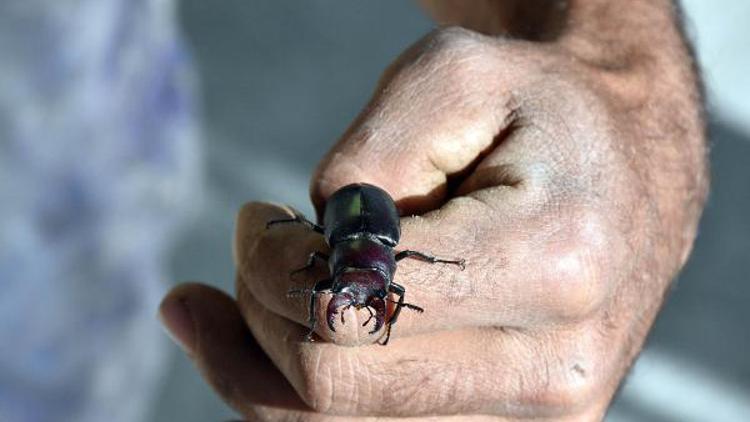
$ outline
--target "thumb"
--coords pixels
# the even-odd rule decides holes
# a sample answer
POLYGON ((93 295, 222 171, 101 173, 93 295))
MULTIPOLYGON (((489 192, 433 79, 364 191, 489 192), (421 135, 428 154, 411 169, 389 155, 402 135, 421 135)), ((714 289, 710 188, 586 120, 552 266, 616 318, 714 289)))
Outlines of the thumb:
POLYGON ((497 45, 492 39, 464 29, 448 28, 433 32, 404 53, 385 73, 369 104, 319 165, 311 185, 311 195, 319 213, 327 197, 345 184, 357 182, 366 182, 382 187, 394 197, 402 214, 421 213, 439 207, 449 193, 451 179, 469 170, 493 145, 493 141, 507 126, 512 114, 509 107, 510 97, 502 82, 505 77, 495 61, 497 45))
POLYGON ((226 294, 212 287, 196 283, 185 283, 174 288, 162 301, 159 310, 161 320, 174 339, 194 361, 204 377, 226 402, 243 414, 253 414, 256 406, 270 406, 304 410, 308 408, 256 342, 246 325, 235 301, 226 294))

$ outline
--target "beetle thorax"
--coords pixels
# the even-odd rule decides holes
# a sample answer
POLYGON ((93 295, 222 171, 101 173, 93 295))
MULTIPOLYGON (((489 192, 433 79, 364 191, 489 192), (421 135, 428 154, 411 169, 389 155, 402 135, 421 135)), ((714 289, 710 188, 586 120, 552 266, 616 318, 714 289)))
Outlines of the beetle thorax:
POLYGON ((395 273, 396 267, 392 248, 374 239, 362 237, 339 243, 333 250, 329 263, 331 272, 336 279, 355 281, 360 280, 374 283, 379 275, 386 280, 384 288, 387 288, 395 273), (380 274, 368 275, 359 270, 374 271, 380 274), (356 273, 342 278, 345 273, 356 273))

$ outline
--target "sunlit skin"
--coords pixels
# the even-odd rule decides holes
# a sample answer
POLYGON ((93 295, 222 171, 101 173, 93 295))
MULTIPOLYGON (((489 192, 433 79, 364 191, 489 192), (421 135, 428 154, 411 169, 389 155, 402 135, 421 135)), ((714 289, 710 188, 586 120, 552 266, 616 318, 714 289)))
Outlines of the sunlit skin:
MULTIPOLYGON (((312 251, 327 252, 326 238, 304 226, 289 223, 267 231, 266 222, 291 217, 288 209, 264 203, 247 203, 238 214, 233 247, 237 273, 235 298, 199 283, 177 286, 164 300, 160 313, 169 330, 222 398, 248 420, 279 421, 428 420, 432 421, 601 420, 626 373, 640 350, 673 279, 690 254, 708 185, 705 133, 699 80, 674 7, 669 0, 506 0, 424 0, 438 23, 460 26, 438 28, 408 49, 384 72, 369 103, 323 159, 311 180, 311 196, 320 216, 332 194, 350 183, 367 182, 385 189, 401 210, 399 247, 466 259, 466 269, 403 260, 394 279, 425 312, 403 312, 387 346, 376 345, 367 309, 345 306, 375 297, 369 289, 318 295, 315 309, 321 322, 338 310, 333 326, 318 324, 314 343, 303 340, 309 329, 309 301, 286 294, 306 282, 331 277, 323 265, 289 278, 312 251)), ((344 285, 379 285, 380 279, 354 274, 344 285)))

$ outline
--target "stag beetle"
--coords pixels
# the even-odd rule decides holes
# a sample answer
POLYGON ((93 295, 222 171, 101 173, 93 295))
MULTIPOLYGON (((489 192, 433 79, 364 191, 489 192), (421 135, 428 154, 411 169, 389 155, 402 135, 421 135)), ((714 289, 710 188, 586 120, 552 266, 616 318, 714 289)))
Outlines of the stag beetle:
POLYGON ((344 324, 343 312, 353 306, 358 310, 365 307, 371 315, 362 326, 366 326, 373 317, 376 321, 370 335, 381 329, 386 319, 386 302, 396 303, 394 312, 387 322, 387 333, 382 345, 386 345, 389 340, 392 326, 396 322, 403 307, 422 313, 424 309, 405 302, 405 290, 403 286, 393 281, 397 262, 405 258, 415 258, 430 263, 442 263, 458 265, 463 271, 464 259, 449 260, 410 250, 393 252, 400 239, 400 217, 394 202, 390 195, 381 188, 366 183, 358 183, 345 186, 333 193, 326 203, 323 220, 324 226, 317 225, 298 213, 293 218, 274 220, 267 223, 267 229, 276 224, 293 223, 302 224, 323 235, 332 252, 330 256, 316 251, 309 255, 306 265, 292 272, 291 275, 313 268, 316 261, 327 261, 331 277, 317 282, 312 289, 302 289, 290 290, 289 295, 310 292, 309 309, 310 330, 305 338, 309 341, 315 329, 317 321, 315 309, 316 297, 322 293, 333 293, 326 312, 328 326, 333 332, 336 315, 341 311, 341 320, 344 324), (399 298, 397 302, 387 297, 391 292, 399 298))

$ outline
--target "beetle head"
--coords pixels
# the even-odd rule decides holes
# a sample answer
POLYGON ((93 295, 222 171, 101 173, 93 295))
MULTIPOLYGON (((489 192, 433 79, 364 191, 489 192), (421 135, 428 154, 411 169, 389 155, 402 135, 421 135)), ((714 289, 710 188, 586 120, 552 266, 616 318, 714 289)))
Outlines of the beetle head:
POLYGON ((335 332, 334 322, 337 314, 341 313, 341 322, 344 323, 343 313, 349 308, 353 307, 358 310, 366 307, 371 315, 362 326, 367 324, 371 318, 376 320, 370 335, 381 329, 385 321, 386 278, 380 272, 369 270, 357 270, 342 273, 336 277, 332 291, 333 295, 328 305, 326 314, 328 327, 335 332))

